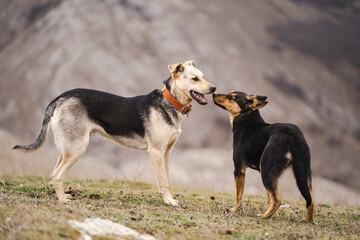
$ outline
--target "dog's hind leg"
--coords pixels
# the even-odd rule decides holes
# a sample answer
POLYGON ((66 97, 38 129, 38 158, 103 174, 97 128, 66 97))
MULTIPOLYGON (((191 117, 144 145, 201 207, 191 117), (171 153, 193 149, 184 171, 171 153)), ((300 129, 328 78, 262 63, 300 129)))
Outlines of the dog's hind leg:
POLYGON ((89 143, 90 135, 90 128, 86 125, 76 125, 77 121, 66 121, 54 121, 52 125, 55 141, 58 149, 59 155, 56 165, 52 174, 52 180, 58 200, 61 202, 67 202, 71 196, 64 193, 64 189, 63 184, 64 175, 67 171, 85 152, 89 143))
MULTIPOLYGON (((271 206, 271 195, 269 191, 266 191, 267 197, 267 207, 270 208, 271 206)), ((274 216, 278 216, 278 211, 277 211, 272 215, 274 216)))
POLYGON ((89 143, 90 135, 93 128, 93 123, 88 118, 84 106, 80 103, 78 99, 73 98, 65 101, 54 112, 51 122, 51 127, 53 131, 56 145, 58 149, 59 155, 55 168, 52 174, 52 179, 56 194, 60 202, 65 202, 69 201, 70 195, 65 195, 63 183, 64 176, 67 171, 85 152, 89 143))
MULTIPOLYGON (((62 155, 60 151, 59 150, 58 157, 58 158, 55 166, 53 170, 53 174, 54 173, 56 169, 57 169, 62 160, 62 155)), ((52 180, 48 183, 51 185, 53 185, 53 181, 52 180)))
POLYGON ((266 190, 267 198, 267 204, 268 208, 270 208, 271 202, 271 194, 267 191, 266 190))
POLYGON ((278 135, 270 138, 262 154, 260 161, 260 170, 263 184, 266 189, 268 195, 270 199, 268 209, 264 214, 260 215, 265 218, 268 218, 274 215, 281 204, 280 196, 278 190, 278 180, 282 173, 289 165, 289 160, 290 159, 286 158, 288 150, 288 138, 285 136, 278 135))
POLYGON ((178 201, 173 199, 170 192, 170 186, 169 181, 167 175, 167 171, 165 165, 165 163, 164 152, 160 150, 153 148, 149 148, 148 151, 152 164, 155 173, 159 191, 163 196, 163 198, 164 202, 173 206, 178 206, 178 201))
POLYGON ((280 196, 278 191, 278 187, 277 182, 270 190, 266 189, 268 197, 269 195, 270 197, 270 202, 269 206, 267 210, 264 214, 258 214, 258 216, 260 216, 264 218, 269 218, 274 215, 280 206, 281 205, 281 201, 280 196))
POLYGON ((62 161, 62 155, 60 151, 58 157, 58 158, 55 166, 53 172, 55 172, 55 171, 58 167, 62 161))
MULTIPOLYGON (((306 217, 302 220, 305 222, 313 222, 314 220, 314 208, 315 204, 313 200, 312 194, 312 190, 311 183, 308 183, 308 190, 305 190, 305 192, 308 192, 310 196, 310 199, 308 196, 306 200, 307 202, 306 206, 307 208, 307 212, 306 217)), ((302 194, 304 197, 305 198, 304 194, 302 192, 302 194)))
POLYGON ((59 154, 58 161, 53 171, 52 176, 52 183, 55 189, 56 195, 57 197, 60 202, 66 202, 70 201, 71 195, 66 194, 64 193, 63 180, 63 174, 59 174, 61 168, 63 168, 62 159, 62 155, 59 151, 59 154))
POLYGON ((309 155, 307 151, 299 152, 301 151, 294 151, 293 168, 293 170, 297 185, 303 197, 305 198, 306 202, 307 213, 305 219, 304 217, 303 221, 308 222, 313 222, 314 220, 314 203, 312 193, 311 175, 310 164, 310 153, 309 155))
MULTIPOLYGON (((267 211, 263 214, 258 214, 258 216, 260 216, 264 218, 269 218, 274 215, 281 204, 281 201, 278 189, 278 179, 282 172, 281 168, 278 168, 271 164, 261 164, 261 175, 263 184, 267 192, 267 203, 268 207, 267 211)), ((262 161, 264 163, 268 161, 265 159, 266 155, 264 151, 261 162, 262 161)))
POLYGON ((72 142, 72 147, 64 150, 60 153, 62 157, 61 158, 62 160, 54 170, 52 174, 52 178, 56 194, 60 202, 66 202, 71 201, 68 199, 72 196, 65 194, 63 185, 64 175, 85 152, 87 148, 89 141, 89 136, 88 138, 81 141, 72 142))

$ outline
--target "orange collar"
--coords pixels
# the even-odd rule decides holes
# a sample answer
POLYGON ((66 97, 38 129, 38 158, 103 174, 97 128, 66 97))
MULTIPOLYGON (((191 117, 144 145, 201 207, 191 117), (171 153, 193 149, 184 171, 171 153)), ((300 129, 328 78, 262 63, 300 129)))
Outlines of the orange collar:
POLYGON ((190 112, 192 107, 192 105, 188 106, 184 105, 175 98, 169 91, 166 87, 165 85, 163 89, 162 88, 162 93, 164 97, 168 100, 168 102, 178 110, 184 115, 186 114, 187 116, 190 112))

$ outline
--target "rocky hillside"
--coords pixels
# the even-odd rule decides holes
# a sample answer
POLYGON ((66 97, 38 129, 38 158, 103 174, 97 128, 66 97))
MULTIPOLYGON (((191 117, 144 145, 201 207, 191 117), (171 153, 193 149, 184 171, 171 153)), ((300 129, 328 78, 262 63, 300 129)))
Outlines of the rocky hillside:
MULTIPOLYGON (((162 86, 162 81, 168 77, 167 64, 194 59, 198 68, 204 72, 206 79, 216 85, 219 93, 237 90, 268 96, 269 104, 262 111, 263 117, 270 122, 291 122, 299 125, 303 130, 311 148, 313 173, 360 190, 360 80, 360 54, 359 50, 360 28, 360 4, 358 0, 337 1, 283 0, 256 1, 212 0, 185 1, 89 0, 34 0, 28 1, 9 0, 0 2, 0 127, 10 136, 15 136, 24 143, 32 142, 38 134, 46 106, 55 97, 66 90, 77 87, 94 88, 125 96, 144 94, 162 86)), ((205 107, 194 104, 194 109, 189 118, 184 121, 183 132, 176 147, 178 151, 191 148, 209 148, 230 150, 231 143, 228 116, 223 110, 210 103, 205 107)), ((88 156, 101 160, 116 170, 129 161, 145 155, 96 138, 91 144, 88 156)), ((5 150, 0 161, 7 163, 8 157, 14 158, 14 152, 5 150)), ((206 157, 206 153, 198 155, 198 159, 206 157)), ((219 163, 231 166, 230 157, 226 163, 219 163)), ((25 158, 23 154, 16 157, 25 158)))

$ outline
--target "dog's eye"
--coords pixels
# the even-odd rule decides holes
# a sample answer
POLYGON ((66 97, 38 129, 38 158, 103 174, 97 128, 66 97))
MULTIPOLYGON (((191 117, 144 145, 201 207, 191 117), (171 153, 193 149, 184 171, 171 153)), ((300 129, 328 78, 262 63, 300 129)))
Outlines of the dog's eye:
POLYGON ((199 81, 199 78, 197 77, 193 77, 192 80, 197 81, 199 81))

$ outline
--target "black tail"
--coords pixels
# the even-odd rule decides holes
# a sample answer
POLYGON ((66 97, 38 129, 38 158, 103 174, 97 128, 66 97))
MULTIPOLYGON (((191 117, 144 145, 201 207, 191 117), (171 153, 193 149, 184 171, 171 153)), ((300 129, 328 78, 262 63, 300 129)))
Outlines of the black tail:
POLYGON ((42 146, 46 139, 49 128, 49 124, 52 116, 56 107, 56 103, 58 99, 59 98, 55 98, 47 107, 47 108, 45 112, 45 116, 43 122, 41 131, 38 137, 35 142, 29 145, 23 146, 25 145, 17 145, 12 148, 14 149, 20 150, 26 152, 31 152, 35 151, 42 146))
POLYGON ((309 207, 312 202, 312 195, 311 191, 312 191, 311 177, 310 154, 309 148, 306 142, 297 142, 295 146, 291 152, 292 152, 293 156, 293 163, 292 163, 294 175, 296 180, 297 185, 303 197, 305 198, 306 202, 306 207, 309 207))

